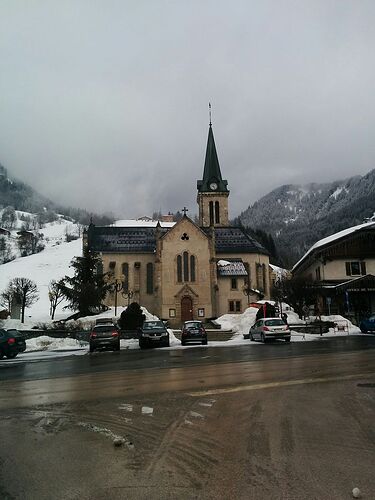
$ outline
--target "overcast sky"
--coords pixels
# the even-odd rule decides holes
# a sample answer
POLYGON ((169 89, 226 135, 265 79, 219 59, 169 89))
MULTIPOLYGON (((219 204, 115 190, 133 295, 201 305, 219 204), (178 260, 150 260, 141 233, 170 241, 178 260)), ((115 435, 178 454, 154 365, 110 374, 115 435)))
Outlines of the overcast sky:
POLYGON ((375 117, 375 0, 260 0, 256 1, 62 0, 0 0, 0 163, 7 167, 10 175, 21 179, 55 201, 99 212, 111 210, 122 218, 151 214, 154 210, 175 211, 186 205, 192 214, 196 212, 196 180, 202 177, 208 129, 208 101, 213 105, 213 127, 222 173, 230 189, 230 217, 234 216, 265 194, 281 184, 328 181, 368 172, 375 167, 374 121, 375 117))

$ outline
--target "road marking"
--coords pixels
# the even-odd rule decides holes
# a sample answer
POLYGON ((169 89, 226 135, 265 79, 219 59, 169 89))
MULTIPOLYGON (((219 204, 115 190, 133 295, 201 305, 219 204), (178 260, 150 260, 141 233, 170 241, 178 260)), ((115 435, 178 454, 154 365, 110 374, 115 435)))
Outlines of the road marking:
POLYGON ((187 395, 194 397, 202 397, 212 395, 224 394, 263 389, 279 387, 285 387, 306 384, 341 381, 354 379, 375 376, 375 372, 370 372, 366 373, 363 373, 352 375, 329 377, 310 378, 285 381, 273 382, 239 386, 228 388, 213 389, 204 391, 188 392, 187 395))

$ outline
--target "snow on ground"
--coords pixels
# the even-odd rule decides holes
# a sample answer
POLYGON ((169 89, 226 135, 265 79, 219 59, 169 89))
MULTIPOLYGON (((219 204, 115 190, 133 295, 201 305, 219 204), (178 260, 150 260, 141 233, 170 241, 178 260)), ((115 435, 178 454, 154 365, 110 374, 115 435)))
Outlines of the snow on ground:
MULTIPOLYGON (((50 320, 49 313, 49 307, 48 286, 51 280, 57 280, 67 275, 72 275, 72 270, 69 266, 72 259, 76 256, 81 255, 82 247, 82 241, 79 239, 69 242, 65 242, 55 246, 46 247, 42 252, 25 257, 18 258, 8 263, 0 265, 0 293, 4 290, 11 279, 18 277, 24 277, 33 280, 37 285, 39 295, 39 299, 36 303, 26 310, 24 326, 19 322, 19 328, 27 329, 37 321, 46 321, 50 320)), ((58 306, 56 318, 69 316, 69 311, 61 314, 64 303, 58 306)), ((11 328, 7 324, 6 328, 11 328)))
POLYGON ((77 340, 70 338, 54 338, 44 335, 42 336, 26 340, 26 352, 35 351, 46 351, 69 350, 87 350, 88 344, 87 342, 81 342, 77 340))

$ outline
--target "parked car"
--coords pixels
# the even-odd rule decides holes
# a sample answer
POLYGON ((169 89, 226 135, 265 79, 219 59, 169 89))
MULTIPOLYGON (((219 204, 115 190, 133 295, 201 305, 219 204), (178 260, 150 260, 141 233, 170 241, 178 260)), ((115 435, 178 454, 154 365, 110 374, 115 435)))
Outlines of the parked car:
POLYGON ((375 315, 372 315, 367 318, 362 320, 360 323, 360 328, 363 334, 364 333, 371 332, 375 332, 375 315))
POLYGON ((276 339, 281 339, 286 342, 290 342, 291 334, 289 327, 281 318, 262 318, 257 321, 249 330, 249 337, 251 341, 259 340, 265 343, 269 340, 276 339))
POLYGON ((189 342, 200 342, 204 345, 207 345, 207 334, 202 322, 201 321, 197 321, 191 320, 193 321, 188 321, 184 322, 181 332, 181 345, 185 345, 189 342))
POLYGON ((163 321, 156 320, 154 321, 144 321, 142 326, 138 330, 139 345, 141 349, 148 347, 169 347, 170 344, 169 339, 169 334, 167 329, 163 321))
POLYGON ((89 341, 90 351, 106 349, 120 351, 120 334, 118 329, 112 324, 99 324, 94 327, 91 332, 89 341))
POLYGON ((8 330, 0 329, 0 359, 5 356, 10 359, 11 358, 16 358, 17 354, 26 350, 26 344, 25 339, 21 333, 16 330, 8 330))

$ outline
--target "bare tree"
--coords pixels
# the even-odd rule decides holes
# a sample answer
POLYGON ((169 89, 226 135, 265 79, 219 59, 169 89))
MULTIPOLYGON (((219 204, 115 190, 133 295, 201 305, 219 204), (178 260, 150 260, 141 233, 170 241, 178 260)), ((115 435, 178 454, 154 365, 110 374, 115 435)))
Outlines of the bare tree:
POLYGON ((25 308, 30 306, 36 302, 39 298, 37 287, 36 283, 31 280, 27 278, 16 278, 12 279, 7 287, 11 289, 13 298, 11 299, 17 301, 21 307, 21 322, 24 323, 25 308))
POLYGON ((49 284, 48 292, 49 296, 50 304, 50 314, 52 321, 54 318, 55 312, 58 305, 64 300, 64 296, 59 286, 59 282, 55 281, 57 280, 52 280, 49 284))
POLYGON ((0 295, 0 306, 5 307, 10 314, 12 307, 13 295, 13 291, 9 284, 8 286, 0 295))

